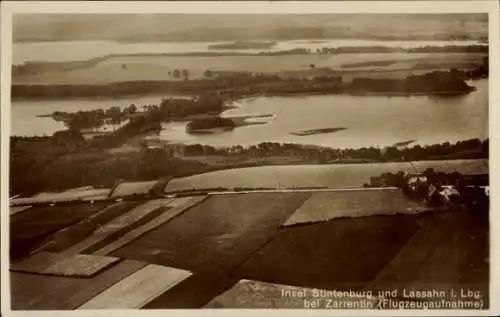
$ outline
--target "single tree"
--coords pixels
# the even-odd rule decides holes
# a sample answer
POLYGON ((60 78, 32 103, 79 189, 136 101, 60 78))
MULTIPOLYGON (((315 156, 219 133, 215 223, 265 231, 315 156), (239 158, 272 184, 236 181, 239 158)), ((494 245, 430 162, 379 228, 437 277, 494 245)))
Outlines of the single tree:
POLYGON ((131 104, 128 108, 128 112, 131 114, 135 113, 136 111, 137 113, 137 106, 136 108, 135 104, 131 104))
POLYGON ((208 78, 214 77, 213 76, 213 72, 211 70, 207 70, 204 72, 204 76, 208 78))

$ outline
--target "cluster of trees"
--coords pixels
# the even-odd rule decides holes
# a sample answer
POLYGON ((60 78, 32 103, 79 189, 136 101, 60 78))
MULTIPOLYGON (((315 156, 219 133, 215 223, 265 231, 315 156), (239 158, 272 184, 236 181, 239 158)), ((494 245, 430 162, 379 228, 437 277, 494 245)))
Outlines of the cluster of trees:
POLYGON ((448 45, 446 46, 427 46, 411 48, 408 49, 408 52, 415 53, 488 53, 489 49, 488 45, 472 45, 464 46, 448 45))
POLYGON ((77 130, 84 129, 91 129, 98 128, 106 124, 110 124, 117 125, 129 119, 130 115, 137 112, 137 107, 133 104, 122 110, 120 107, 114 106, 107 109, 99 109, 84 111, 78 111, 73 113, 60 111, 54 111, 52 114, 52 118, 57 121, 63 121, 68 128, 77 130))
POLYGON ((425 146, 417 145, 400 149, 396 147, 391 147, 387 148, 384 154, 385 156, 394 158, 399 157, 405 160, 421 160, 444 159, 456 159, 465 158, 469 159, 480 158, 489 158, 489 139, 482 140, 475 138, 470 140, 459 141, 453 144, 446 142, 440 144, 428 145, 425 146))
POLYGON ((186 132, 191 133, 196 132, 196 130, 208 129, 215 128, 222 128, 231 129, 236 126, 233 120, 226 118, 216 116, 215 117, 200 119, 193 120, 188 123, 186 127, 186 132))
POLYGON ((261 52, 257 54, 259 55, 272 56, 291 55, 311 54, 312 53, 311 49, 307 48, 294 48, 296 49, 284 50, 268 52, 261 52))
POLYGON ((182 76, 184 79, 185 80, 189 80, 190 72, 186 69, 178 70, 180 69, 175 69, 172 71, 168 72, 169 75, 177 79, 181 78, 182 76))
MULTIPOLYGON (((183 117, 190 115, 204 113, 215 113, 217 114, 223 110, 224 101, 221 97, 215 94, 204 94, 195 98, 173 98, 163 99, 159 105, 144 105, 139 108, 134 104, 122 109, 118 107, 114 106, 105 110, 100 109, 85 111, 79 111, 74 113, 55 111, 51 116, 57 121, 63 121, 68 128, 76 130, 87 129, 92 129, 101 127, 105 124, 119 124, 132 118, 144 116, 153 121, 167 121, 174 118, 183 117), (138 112, 141 108, 143 112, 138 112), (140 114, 139 116, 133 115, 140 114)), ((139 119, 133 122, 136 124, 142 119, 139 119)))
POLYGON ((218 114, 224 110, 224 100, 220 95, 212 93, 204 93, 199 96, 194 98, 181 98, 175 99, 173 98, 163 99, 158 107, 153 108, 153 115, 157 112, 160 118, 164 120, 168 120, 179 117, 186 117, 186 116, 204 113, 214 113, 218 114))
POLYGON ((475 69, 471 71, 466 73, 466 77, 474 79, 477 78, 487 78, 489 75, 489 59, 488 57, 484 57, 481 65, 475 69))
POLYGON ((124 143, 131 137, 153 131, 157 131, 161 130, 160 122, 184 117, 195 114, 206 113, 213 113, 217 114, 223 110, 224 101, 219 96, 211 94, 204 94, 196 98, 174 98, 162 99, 160 105, 149 105, 144 108, 146 111, 140 115, 131 117, 129 122, 125 125, 112 133, 94 138, 91 143, 92 146, 100 148, 106 148, 120 145, 124 143))
MULTIPOLYGON (((370 184, 364 184, 364 187, 377 187, 382 186, 397 187, 407 191, 409 190, 408 177, 408 173, 401 171, 395 173, 387 172, 383 173, 378 177, 373 177, 370 184)), ((432 168, 428 168, 422 172, 422 175, 426 177, 429 184, 444 185, 451 185, 459 187, 462 182, 463 184, 463 175, 457 172, 448 173, 442 172, 437 172, 432 168)), ((425 187, 426 192, 428 187, 425 187)))
POLYGON ((363 92, 387 92, 410 93, 461 93, 473 91, 473 87, 469 86, 460 75, 453 71, 443 72, 445 71, 435 71, 422 75, 414 75, 408 76, 404 79, 382 79, 360 78, 356 78, 348 85, 348 90, 363 92))
POLYGON ((150 115, 143 116, 139 116, 131 118, 129 122, 125 125, 115 131, 108 134, 103 135, 94 137, 89 143, 89 147, 100 148, 107 148, 119 146, 123 144, 131 138, 135 136, 153 131, 157 131, 161 130, 161 126, 159 121, 154 117, 150 115))
POLYGON ((485 158, 489 157, 489 140, 470 139, 452 144, 448 142, 426 146, 416 145, 411 147, 401 148, 396 147, 378 148, 374 147, 353 149, 338 149, 326 147, 313 146, 291 143, 285 143, 265 142, 255 145, 244 147, 237 145, 232 147, 218 148, 207 145, 196 144, 194 145, 184 145, 184 155, 189 156, 208 156, 212 155, 225 156, 241 155, 251 157, 289 156, 300 157, 314 161, 322 162, 339 160, 358 159, 373 161, 411 161, 438 159, 479 158, 485 158))
POLYGON ((214 77, 215 74, 210 70, 206 69, 208 70, 205 70, 203 74, 205 76, 203 77, 210 78, 214 77))
POLYGON ((408 175, 402 171, 395 173, 384 173, 378 177, 373 177, 370 184, 365 183, 363 187, 393 186, 400 188, 409 198, 421 200, 425 200, 434 205, 443 205, 436 191, 433 196, 429 196, 429 185, 432 184, 437 190, 440 186, 447 185, 454 186, 458 191, 460 196, 453 201, 464 205, 468 209, 475 212, 488 212, 489 208, 489 198, 482 186, 488 185, 489 181, 487 175, 471 176, 465 176, 457 172, 448 173, 435 171, 431 168, 428 168, 421 174, 427 178, 427 182, 421 184, 415 188, 411 189, 408 180, 408 175), (376 183, 372 183, 375 179, 376 183))
POLYGON ((50 140, 51 137, 49 136, 11 136, 10 139, 10 144, 11 146, 15 146, 17 144, 22 142, 33 143, 37 142, 50 140))
POLYGON ((379 46, 350 47, 324 47, 316 49, 316 53, 323 55, 331 54, 354 53, 428 53, 488 53, 488 45, 474 45, 464 46, 448 45, 446 46, 426 46, 410 48, 397 47, 379 46))

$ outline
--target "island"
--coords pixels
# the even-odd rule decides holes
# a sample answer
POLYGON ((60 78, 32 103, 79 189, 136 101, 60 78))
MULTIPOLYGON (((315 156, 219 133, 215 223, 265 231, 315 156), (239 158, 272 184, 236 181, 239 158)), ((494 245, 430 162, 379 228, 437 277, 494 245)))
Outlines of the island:
POLYGON ((397 142, 392 145, 395 147, 403 147, 415 142, 417 141, 415 140, 406 140, 408 141, 397 142))
POLYGON ((336 128, 324 128, 308 130, 304 130, 295 132, 291 132, 290 134, 298 136, 303 136, 319 134, 323 134, 336 132, 345 130, 348 128, 342 127, 338 127, 336 128))
POLYGON ((233 130, 234 128, 252 125, 265 124, 269 121, 248 121, 248 119, 262 119, 273 118, 274 116, 270 114, 263 114, 261 115, 249 115, 245 116, 223 117, 218 116, 206 117, 193 120, 189 122, 186 126, 186 132, 190 134, 211 134, 225 132, 233 130))
POLYGON ((208 49, 267 49, 271 48, 277 44, 277 42, 273 41, 268 42, 254 41, 236 41, 231 43, 216 44, 210 45, 209 44, 208 49))

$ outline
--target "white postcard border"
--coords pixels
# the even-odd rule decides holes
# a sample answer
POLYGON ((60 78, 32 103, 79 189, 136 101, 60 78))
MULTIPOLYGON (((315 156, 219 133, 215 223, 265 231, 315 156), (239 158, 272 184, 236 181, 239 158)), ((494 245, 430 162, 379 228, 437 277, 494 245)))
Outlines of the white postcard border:
POLYGON ((500 88, 499 9, 498 1, 492 0, 478 1, 337 1, 251 2, 209 1, 191 2, 107 1, 38 1, 1 2, 1 67, 2 71, 1 86, 1 178, 1 259, 1 301, 2 313, 6 316, 73 316, 88 317, 126 314, 145 316, 191 316, 244 316, 266 315, 279 316, 361 316, 365 315, 376 316, 487 316, 500 313, 500 302, 493 300, 500 298, 500 234, 499 230, 500 216, 496 211, 500 209, 500 197, 498 193, 500 186, 500 168, 493 163, 500 153, 500 130, 495 124, 499 116, 500 98, 500 88), (407 310, 403 311, 391 310, 372 311, 360 310, 316 310, 284 309, 276 310, 236 309, 218 310, 213 309, 187 310, 147 310, 141 311, 119 310, 82 311, 11 311, 8 244, 9 234, 9 205, 8 201, 9 165, 10 107, 12 20, 12 15, 16 13, 131 13, 135 14, 172 13, 206 14, 215 13, 233 14, 237 13, 250 14, 282 14, 299 13, 303 14, 368 13, 484 13, 489 12, 490 70, 489 85, 490 161, 490 186, 491 190, 490 229, 490 309, 482 311, 460 310, 407 310))

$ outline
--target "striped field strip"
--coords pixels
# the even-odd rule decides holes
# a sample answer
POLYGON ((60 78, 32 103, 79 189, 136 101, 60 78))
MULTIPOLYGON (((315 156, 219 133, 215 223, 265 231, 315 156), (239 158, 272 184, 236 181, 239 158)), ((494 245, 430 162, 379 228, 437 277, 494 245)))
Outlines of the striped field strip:
POLYGON ((69 257, 64 258, 42 271, 41 274, 46 274, 62 276, 89 277, 107 268, 111 265, 119 261, 120 259, 115 257, 111 257, 77 254, 69 257))
POLYGON ((132 182, 122 183, 118 184, 116 188, 111 192, 111 198, 122 197, 132 195, 141 195, 148 194, 151 189, 159 182, 155 180, 156 181, 136 182, 132 182))
POLYGON ((166 207, 171 201, 171 199, 158 199, 154 200, 148 201, 134 208, 121 216, 116 218, 97 229, 94 233, 97 234, 105 234, 109 232, 113 232, 117 230, 125 227, 132 223, 137 221, 148 214, 152 211, 161 207, 166 207))
POLYGON ((128 276, 136 272, 146 266, 147 264, 143 262, 128 260, 123 260, 109 268, 89 278, 79 278, 63 276, 59 276, 12 272, 10 273, 11 285, 11 306, 13 310, 73 310, 128 276))
MULTIPOLYGON (((125 202, 116 202, 116 203, 109 205, 86 218, 83 219, 73 226, 66 227, 58 231, 57 234, 64 234, 69 231, 73 230, 74 226, 76 226, 84 224, 90 222, 96 218, 100 217, 108 212, 113 209, 125 204, 125 202)), ((33 254, 34 254, 46 249, 49 246, 55 242, 51 240, 36 248, 32 253, 33 254)))
POLYGON ((11 216, 18 213, 26 210, 32 207, 33 206, 14 206, 10 207, 10 216, 11 216))
POLYGON ((19 262, 15 263, 11 263, 10 267, 11 271, 24 272, 41 272, 59 261, 64 258, 64 255, 59 253, 39 252, 19 262))
POLYGON ((84 255, 80 254, 68 256, 58 253, 40 252, 18 263, 11 266, 11 271, 62 276, 72 276, 89 277, 108 267, 119 260, 119 258, 102 256, 88 255, 84 255))
POLYGON ((150 264, 125 278, 90 300, 83 304, 77 309, 139 309, 193 274, 189 271, 163 266, 150 264))
POLYGON ((144 234, 160 226, 190 208, 198 204, 207 198, 207 196, 200 196, 196 197, 187 197, 177 198, 166 205, 171 208, 166 210, 159 216, 141 226, 126 233, 116 240, 102 248, 92 253, 96 255, 106 255, 122 247, 135 240, 144 234))
POLYGON ((159 199, 157 200, 152 200, 134 208, 121 216, 114 219, 102 226, 91 235, 82 241, 69 248, 64 251, 65 254, 77 254, 89 248, 103 240, 107 237, 116 232, 136 222, 158 208, 166 206, 172 199, 159 199))

